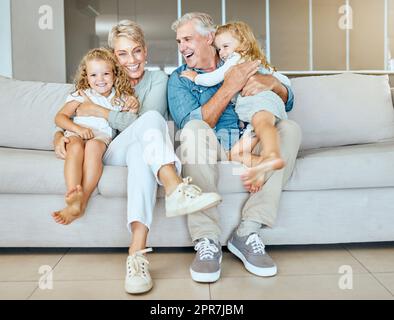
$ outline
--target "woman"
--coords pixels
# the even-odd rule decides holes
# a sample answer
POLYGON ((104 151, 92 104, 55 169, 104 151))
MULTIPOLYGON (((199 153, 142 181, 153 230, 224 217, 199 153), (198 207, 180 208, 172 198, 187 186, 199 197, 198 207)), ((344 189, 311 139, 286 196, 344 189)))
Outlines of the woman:
MULTIPOLYGON (((118 61, 126 70, 140 102, 140 108, 139 113, 111 111, 94 104, 86 97, 85 102, 78 108, 77 115, 102 117, 108 120, 111 127, 121 132, 109 146, 103 160, 105 165, 128 167, 128 227, 132 234, 131 244, 129 250, 125 286, 126 291, 133 294, 147 292, 152 288, 153 284, 148 268, 148 261, 145 254, 152 249, 146 249, 146 241, 152 219, 156 198, 157 184, 163 185, 166 192, 166 214, 170 216, 195 212, 216 205, 221 201, 220 196, 215 193, 202 193, 198 187, 189 184, 189 179, 181 179, 181 163, 175 154, 168 132, 167 124, 163 117, 167 112, 167 75, 161 71, 144 71, 147 59, 147 50, 143 33, 139 25, 126 19, 113 28, 109 35, 109 46, 113 49, 118 61)), ((60 130, 55 135, 54 145, 57 157, 65 159, 68 140, 60 130)))

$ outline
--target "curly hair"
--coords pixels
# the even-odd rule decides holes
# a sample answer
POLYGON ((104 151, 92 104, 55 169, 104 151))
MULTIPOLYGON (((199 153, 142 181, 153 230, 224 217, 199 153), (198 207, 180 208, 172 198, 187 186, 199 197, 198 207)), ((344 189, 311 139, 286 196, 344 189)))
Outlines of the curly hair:
POLYGON ((239 41, 240 45, 235 51, 240 54, 245 61, 249 61, 260 60, 262 65, 266 68, 275 70, 275 68, 270 65, 265 55, 253 33, 250 27, 245 23, 241 21, 234 21, 218 27, 215 36, 228 32, 235 38, 239 41))
POLYGON ((135 91, 131 84, 127 74, 123 67, 118 63, 115 56, 112 51, 105 48, 99 48, 91 50, 85 55, 80 63, 75 79, 75 93, 81 90, 86 90, 90 88, 88 81, 87 68, 87 62, 95 60, 100 60, 104 61, 108 63, 112 66, 112 70, 114 75, 114 83, 115 95, 111 103, 118 106, 125 104, 125 96, 135 96, 135 91))

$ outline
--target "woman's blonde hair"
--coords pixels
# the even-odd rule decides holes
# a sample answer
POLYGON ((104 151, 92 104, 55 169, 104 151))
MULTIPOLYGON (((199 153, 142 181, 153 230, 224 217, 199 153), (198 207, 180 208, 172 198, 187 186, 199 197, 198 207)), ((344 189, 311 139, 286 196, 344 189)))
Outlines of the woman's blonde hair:
POLYGON ((218 27, 215 36, 228 32, 235 38, 239 41, 240 45, 235 51, 240 54, 245 61, 249 61, 260 60, 263 66, 268 69, 274 69, 269 63, 265 55, 253 33, 251 29, 246 23, 239 21, 234 21, 218 27))
POLYGON ((109 34, 108 40, 108 44, 110 48, 114 49, 114 42, 117 38, 121 37, 125 37, 139 44, 146 49, 146 45, 144 33, 141 27, 136 23, 130 20, 122 20, 116 25, 112 29, 109 34))
POLYGON ((88 81, 87 66, 88 61, 98 60, 105 61, 111 65, 114 76, 114 83, 115 95, 112 101, 113 105, 123 105, 125 102, 125 96, 134 96, 135 92, 131 84, 128 76, 126 72, 122 66, 117 62, 116 58, 113 53, 109 50, 105 48, 98 48, 89 51, 84 57, 80 63, 75 79, 75 92, 86 90, 90 88, 88 81))

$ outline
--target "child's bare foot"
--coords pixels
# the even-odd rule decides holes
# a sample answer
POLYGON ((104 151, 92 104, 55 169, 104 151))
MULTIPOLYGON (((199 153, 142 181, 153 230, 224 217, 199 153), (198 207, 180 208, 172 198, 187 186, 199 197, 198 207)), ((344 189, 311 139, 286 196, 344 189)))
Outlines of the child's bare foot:
POLYGON ((285 162, 280 158, 276 156, 272 156, 262 160, 259 164, 251 168, 247 168, 241 178, 244 182, 244 186, 249 192, 254 193, 258 192, 264 184, 265 180, 265 175, 268 171, 275 170, 280 170, 285 166, 285 162))
POLYGON ((75 220, 79 218, 83 215, 82 201, 83 197, 83 192, 81 186, 77 186, 77 187, 67 193, 65 199, 67 207, 60 211, 55 212, 51 215, 54 218, 55 222, 64 225, 69 225, 75 220))

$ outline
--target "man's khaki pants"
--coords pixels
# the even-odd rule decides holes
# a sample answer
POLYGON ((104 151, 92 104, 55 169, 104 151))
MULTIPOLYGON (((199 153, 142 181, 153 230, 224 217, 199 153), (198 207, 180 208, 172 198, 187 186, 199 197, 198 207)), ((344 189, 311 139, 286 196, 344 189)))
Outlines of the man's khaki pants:
MULTIPOLYGON (((286 164, 285 168, 268 173, 266 178, 266 182, 261 190, 257 193, 250 195, 242 210, 242 220, 254 221, 270 227, 274 225, 277 215, 282 189, 290 177, 293 171, 301 140, 301 131, 299 126, 294 121, 288 120, 278 122, 277 127, 280 138, 281 155, 286 164)), ((210 128, 208 124, 200 120, 192 120, 186 124, 180 135, 181 145, 179 155, 183 164, 183 170, 184 176, 191 176, 195 184, 201 187, 204 192, 218 192, 217 188, 218 184, 218 161, 226 161, 227 157, 225 151, 218 141, 214 131, 210 128)), ((206 237, 218 242, 220 237, 219 214, 216 206, 210 209, 195 213, 188 216, 188 221, 189 231, 193 241, 206 237)), ((253 153, 259 155, 261 148, 259 143, 253 151, 253 153)))

